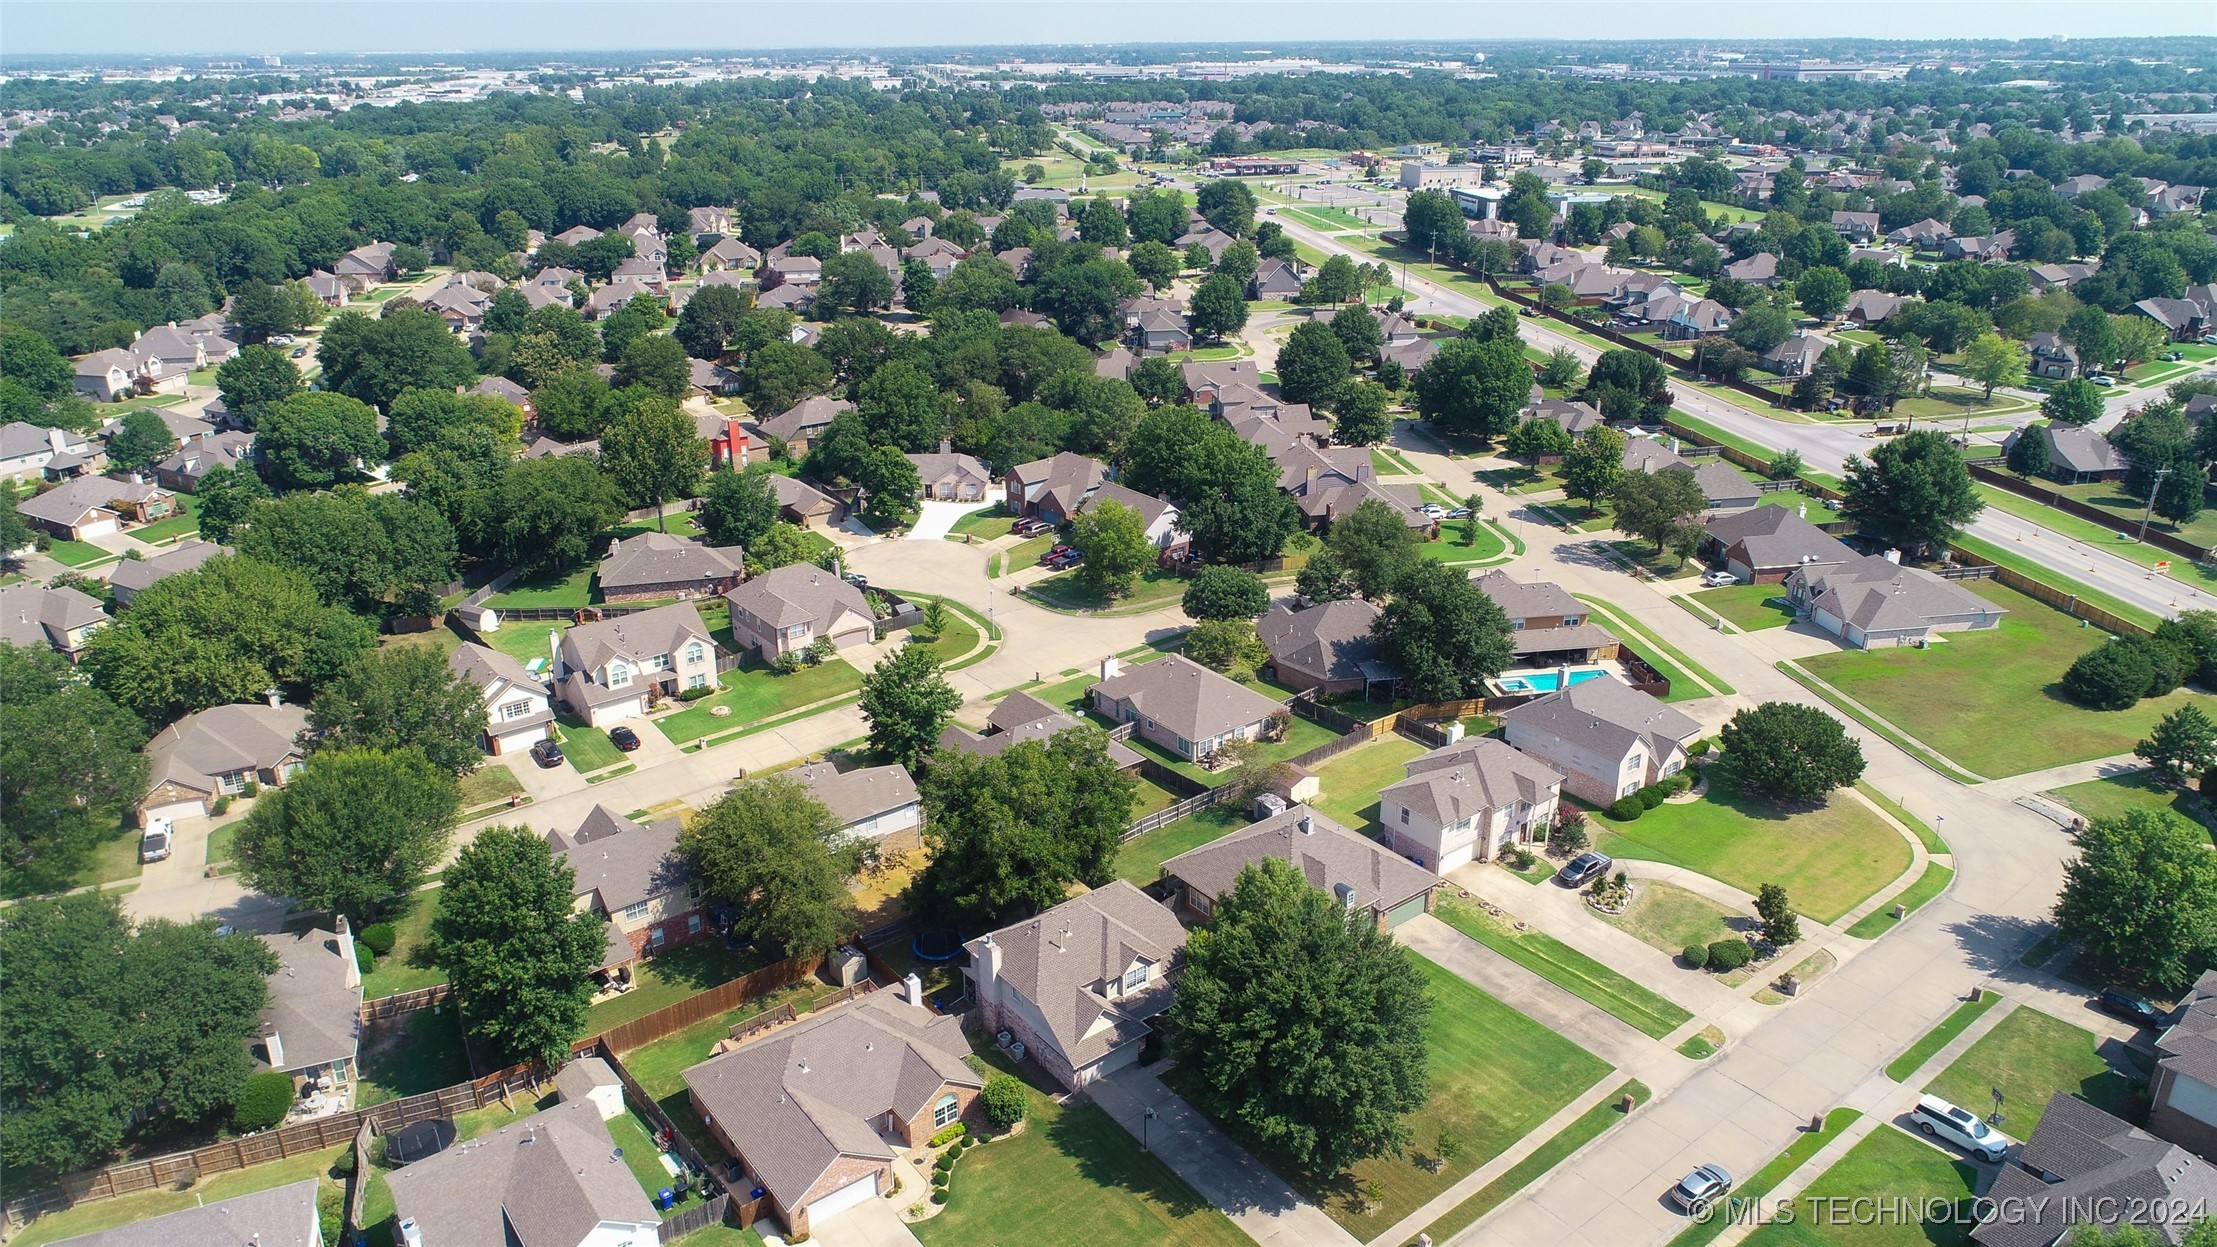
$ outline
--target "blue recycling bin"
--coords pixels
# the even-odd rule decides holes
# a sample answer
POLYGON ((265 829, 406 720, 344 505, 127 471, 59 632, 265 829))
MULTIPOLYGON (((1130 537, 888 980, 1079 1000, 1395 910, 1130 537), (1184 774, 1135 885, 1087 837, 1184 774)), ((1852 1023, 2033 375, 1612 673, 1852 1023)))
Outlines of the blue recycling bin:
POLYGON ((666 1212, 673 1208, 676 1201, 676 1195, 670 1187, 664 1187, 658 1192, 657 1201, 659 1209, 666 1212))

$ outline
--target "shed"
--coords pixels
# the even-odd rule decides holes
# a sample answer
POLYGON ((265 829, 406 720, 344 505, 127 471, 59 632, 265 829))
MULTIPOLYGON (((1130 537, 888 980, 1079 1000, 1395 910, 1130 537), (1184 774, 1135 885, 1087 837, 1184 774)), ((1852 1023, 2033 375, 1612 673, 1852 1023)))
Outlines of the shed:
POLYGON ((556 1074, 555 1083, 561 1102, 588 1100, 595 1104, 603 1121, 612 1120, 625 1112, 624 1093, 620 1080, 606 1061, 598 1056, 585 1056, 571 1061, 556 1074))

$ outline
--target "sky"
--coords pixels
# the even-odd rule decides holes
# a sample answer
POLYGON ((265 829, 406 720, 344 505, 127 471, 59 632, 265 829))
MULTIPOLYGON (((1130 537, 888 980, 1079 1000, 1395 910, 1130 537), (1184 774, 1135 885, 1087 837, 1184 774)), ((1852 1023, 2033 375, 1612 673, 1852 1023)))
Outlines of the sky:
POLYGON ((2217 35, 2217 3, 2212 0, 1716 0, 1458 0, 1452 3, 1354 0, 1318 4, 1272 0, 1194 0, 1188 3, 1085 0, 949 3, 942 0, 731 0, 721 3, 506 0, 253 0, 7 0, 0 8, 0 54, 130 56, 403 52, 701 50, 1102 42, 1239 42, 1263 49, 1273 41, 1397 39, 1796 38, 1850 36, 1949 38, 2217 35))

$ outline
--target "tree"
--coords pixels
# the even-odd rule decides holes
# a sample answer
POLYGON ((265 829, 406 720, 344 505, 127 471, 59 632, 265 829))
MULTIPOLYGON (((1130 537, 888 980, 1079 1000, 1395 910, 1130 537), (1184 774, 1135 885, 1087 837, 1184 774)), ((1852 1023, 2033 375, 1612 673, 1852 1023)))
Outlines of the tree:
POLYGON ((1758 355, 1765 353, 1785 342, 1794 335, 1794 324, 1787 314, 1774 308, 1762 307, 1748 310, 1733 320, 1725 335, 1730 341, 1758 355))
POLYGON ((1166 243, 1150 240, 1133 245, 1127 257, 1127 262, 1135 274, 1157 292, 1167 289, 1176 282, 1180 269, 1180 256, 1166 243))
POLYGON ((1005 311, 1021 303, 1021 292, 1015 272, 1007 262, 993 256, 981 254, 964 258, 956 264, 945 281, 939 284, 934 294, 933 311, 974 310, 1005 311))
POLYGON ((314 322, 322 313, 322 305, 302 287, 282 288, 251 280, 240 286, 232 300, 228 315, 229 322, 238 331, 242 342, 260 344, 277 335, 294 332, 314 322))
POLYGON ((1169 244, 1185 232, 1187 212, 1184 196, 1176 190, 1166 189, 1157 190, 1140 187, 1126 193, 1125 212, 1131 236, 1137 243, 1154 242, 1169 244))
POLYGON ((1613 494, 1624 474, 1623 457, 1626 440, 1623 434, 1606 426, 1597 426, 1588 430, 1564 453, 1561 469, 1568 495, 1585 500, 1588 514, 1593 513, 1595 503, 1613 494))
POLYGON ((753 545, 778 521, 779 507, 767 466, 758 464, 741 471, 726 467, 708 475, 696 516, 698 525, 708 543, 717 546, 740 546, 753 555, 753 545))
POLYGON ((1184 614, 1195 620, 1247 619, 1261 614, 1270 607, 1270 590, 1261 577, 1244 569, 1224 566, 1201 567, 1189 580, 1181 602, 1184 614))
POLYGON ((123 417, 118 431, 109 443, 108 454, 110 465, 119 470, 145 473, 175 452, 179 446, 157 408, 140 407, 127 412, 123 417))
POLYGON ((1510 456, 1534 465, 1547 458, 1562 459, 1573 447, 1573 439, 1561 423, 1551 418, 1530 418, 1522 421, 1510 431, 1504 442, 1504 448, 1510 456))
POLYGON ((2166 328, 2148 317, 2137 315, 2120 315, 2112 318, 2112 333, 2116 360, 2126 363, 2137 363, 2153 359, 2171 343, 2171 337, 2166 328))
POLYGON ((1351 578, 1358 593, 1375 601, 1394 591, 1401 581, 1422 560, 1419 535, 1405 522, 1402 513, 1381 499, 1370 498, 1333 522, 1327 535, 1327 544, 1351 578))
POLYGON ((874 529, 881 531, 905 527, 921 512, 918 497, 922 486, 916 465, 896 447, 880 446, 869 452, 860 465, 855 480, 866 497, 861 515, 874 529))
POLYGON ((2107 365, 2117 358, 2114 325, 2109 314, 2101 306, 2090 304, 2069 315, 2060 332, 2061 336, 2076 348, 2080 359, 2086 364, 2098 367, 2107 365))
POLYGON ((872 255, 864 251, 839 253, 823 261, 818 299, 827 308, 844 310, 856 315, 868 315, 881 308, 890 306, 896 294, 894 278, 872 255))
POLYGON ((769 415, 788 410, 796 403, 831 388, 831 365, 824 362, 824 357, 804 347, 780 338, 747 352, 747 364, 739 373, 749 407, 769 415))
MULTIPOLYGON (((1088 346, 1121 336, 1123 325, 1121 310, 1123 301, 1140 294, 1141 282, 1128 266, 1121 261, 1104 258, 1053 266, 1034 279, 1033 309, 1051 317, 1062 334, 1088 346)), ((1039 273, 1041 259, 1035 254, 1032 271, 1039 273)))
POLYGON ((1966 377, 1981 384, 1988 400, 1997 386, 2015 386, 2024 382, 2028 354, 2024 345, 1993 332, 1986 332, 1973 339, 1965 348, 1959 370, 1966 377))
POLYGON ((306 576, 248 558, 222 557, 158 581, 136 595, 131 610, 92 637, 81 665, 97 687, 145 721, 165 724, 186 713, 216 705, 260 701, 270 687, 295 698, 334 677, 376 641, 371 623, 322 601, 306 576))
POLYGON ((1412 695, 1423 701, 1444 701, 1469 696, 1468 690, 1504 671, 1513 657, 1509 623, 1501 610, 1462 569, 1422 560, 1404 576, 1371 629, 1387 662, 1397 669, 1412 695))
POLYGON ((2120 710, 2130 708, 2149 694, 2156 681, 2154 662, 2158 650, 2120 640, 2100 643, 2076 659, 2066 671, 2061 682, 2063 691, 2074 701, 2095 710, 2120 710))
POLYGON ((1299 596, 1311 603, 1347 600, 1354 596, 1354 586, 1344 566, 1328 547, 1312 554, 1308 562, 1296 575, 1296 591, 1299 596))
POLYGON ((1793 909, 1786 888, 1774 883, 1766 883, 1761 885, 1755 904, 1765 939, 1775 947, 1783 948, 1798 941, 1800 937, 1798 916, 1793 909))
POLYGON ((1343 386, 1332 405, 1334 415, 1333 440, 1345 445, 1364 446, 1384 441, 1391 435, 1393 422, 1390 413, 1391 396, 1384 386, 1374 381, 1359 380, 1343 386))
POLYGON ((241 427, 250 431, 256 429, 261 410, 288 398, 304 388, 300 372, 284 352, 267 346, 250 345, 243 347, 216 369, 216 382, 224 407, 241 427))
POLYGON ((2101 417, 2104 410, 2102 390, 2083 378, 2071 378, 2057 383, 2042 402, 2041 411, 2050 421, 2075 426, 2086 426, 2101 417))
POLYGON ((737 288, 723 285, 707 285, 696 290, 679 315, 673 336, 692 358, 713 360, 723 357, 750 306, 750 298, 737 288))
POLYGON ((317 351, 324 388, 382 409, 404 390, 415 388, 452 390, 473 382, 477 373, 468 351, 437 314, 423 309, 388 309, 375 321, 354 312, 340 312, 323 328, 317 351))
POLYGON ((946 430, 940 393, 929 372, 914 363, 898 360, 878 368, 859 386, 857 408, 867 428, 869 440, 879 446, 891 445, 911 453, 925 453, 935 448, 946 430))
POLYGON ((311 493, 299 492, 255 504, 235 542, 240 554, 305 574, 325 601, 364 614, 428 615, 436 612, 441 589, 455 577, 459 555, 453 526, 426 501, 395 494, 370 495, 359 486, 343 486, 335 490, 311 493))
POLYGON ((1866 766, 1857 741, 1847 735, 1838 720, 1813 706, 1788 702, 1770 702, 1737 712, 1721 732, 1728 776, 1741 794, 1781 802, 1815 802, 1833 789, 1854 784, 1866 766))
POLYGON ((1259 638, 1254 621, 1247 619, 1205 620, 1197 624, 1187 633, 1184 655, 1193 661, 1222 673, 1236 681, 1244 681, 1252 678, 1256 670, 1269 660, 1269 652, 1259 638))
POLYGON ((199 504, 199 532, 204 539, 217 543, 227 543, 257 501, 271 497, 269 489, 251 467, 216 464, 204 474, 195 491, 195 497, 199 504))
POLYGON ((1946 545, 1985 508, 1963 461, 1944 433, 1922 428, 1879 445, 1868 458, 1850 461, 1843 487, 1842 513, 1861 524, 1865 532, 1918 553, 1946 545))
POLYGON ((914 769, 931 753, 948 716, 961 705, 961 698, 946 681, 937 658, 925 647, 905 646, 882 659, 861 683, 861 709, 869 724, 872 749, 887 760, 914 769))
MULTIPOLYGON (((1243 442, 1225 426, 1205 421, 1207 433, 1181 467, 1169 492, 1181 505, 1178 527, 1189 536, 1193 553, 1205 562, 1250 563, 1276 557, 1299 524, 1299 513, 1293 501, 1278 488, 1279 470, 1262 447, 1243 442)), ((1144 437, 1144 425, 1133 441, 1144 437)))
POLYGON ((814 549, 803 530, 790 522, 780 521, 772 524, 750 545, 744 547, 748 574, 755 575, 781 567, 809 561, 814 549))
POLYGON ((790 775, 778 774, 735 787, 690 820, 679 836, 679 852, 691 866, 707 898, 731 908, 734 934, 791 957, 815 957, 828 953, 853 931, 855 908, 845 880, 857 870, 857 844, 844 832, 842 823, 808 787, 790 775))
POLYGON ((1252 243, 1242 239, 1226 246, 1212 267, 1215 273, 1231 277, 1239 284, 1243 291, 1254 277, 1259 264, 1259 254, 1252 243))
POLYGON ((1246 324, 1249 312, 1241 284, 1229 275, 1218 273, 1210 276, 1201 283, 1190 302, 1189 317, 1193 334, 1204 338, 1220 339, 1239 332, 1246 324))
POLYGON ((1074 883, 1096 888, 1113 880, 1120 835, 1130 819, 1138 782, 1120 771, 1110 753, 1106 732, 1086 724, 1057 733, 1045 741, 1022 741, 989 758, 955 750, 936 756, 922 786, 928 863, 911 884, 911 903, 935 919, 967 929, 990 929, 1063 901, 1074 883))
POLYGON ((1374 364, 1379 358, 1383 343, 1382 332, 1378 317, 1368 306, 1358 303, 1336 311, 1329 323, 1333 333, 1338 337, 1351 362, 1358 366, 1374 364))
POLYGON ((2007 466, 2023 478, 2045 474, 2051 466, 2051 454, 2047 438, 2044 434, 2048 426, 2043 423, 2024 427, 2010 442, 2006 454, 2007 466))
POLYGON ((1677 530, 1700 516, 1707 508, 1706 494, 1691 470, 1672 467, 1655 473, 1624 471, 1611 493, 1616 529, 1654 541, 1658 554, 1677 530))
POLYGON ((302 392, 263 410, 254 442, 265 478, 277 489, 323 488, 356 475, 363 464, 381 462, 386 448, 378 432, 377 412, 365 403, 336 393, 302 392))
POLYGON ((701 439, 693 419, 665 396, 642 394, 605 428, 600 439, 602 466, 625 496, 633 502, 655 506, 658 529, 668 531, 663 510, 666 501, 690 495, 698 486, 709 457, 708 444, 701 439))
POLYGON ((623 496, 591 455, 555 455, 515 461, 506 467, 495 492, 498 529, 496 557, 504 563, 531 572, 577 566, 591 555, 596 535, 621 521, 626 513, 623 496))
POLYGON ((673 401, 681 400, 692 394, 691 361, 683 348, 673 337, 654 334, 637 338, 623 347, 616 365, 614 385, 620 389, 642 388, 673 401))
POLYGON ((1147 536, 1145 519, 1133 509, 1112 499, 1103 499, 1082 511, 1072 522, 1071 544, 1085 556, 1075 572, 1078 582, 1089 591, 1103 598, 1117 598, 1130 592, 1139 573, 1154 565, 1157 551, 1147 536))
POLYGON ((1333 402, 1347 384, 1352 372, 1352 365, 1344 345, 1331 326, 1325 323, 1310 321, 1298 326, 1280 349, 1277 360, 1281 397, 1287 402, 1326 406, 1333 402))
POLYGON ((2184 990, 2207 961, 2217 937, 2217 855, 2210 854, 2208 834, 2167 811, 2136 807, 2120 815, 2094 819, 2075 836, 2080 856, 2065 865, 2065 880, 2054 911, 2060 940, 2080 945, 2099 973, 2170 992, 2184 990))
POLYGON ((613 364, 621 362, 627 347, 645 337, 655 334, 664 327, 667 320, 663 304, 653 296, 642 294, 632 297, 600 321, 601 361, 613 364))
POLYGON ((1326 258, 1311 280, 1316 298, 1335 305, 1361 299, 1363 292, 1363 273, 1351 258, 1343 254, 1335 254, 1326 258))
POLYGON ((1219 179, 1202 186, 1197 195, 1197 210, 1208 223, 1223 233, 1239 237, 1252 233, 1256 202, 1253 193, 1244 183, 1234 179, 1219 179))
POLYGON ((595 973, 604 957, 607 917, 574 905, 575 870, 569 861, 555 858, 545 838, 526 827, 498 825, 482 830, 446 870, 425 947, 429 962, 445 972, 470 1034, 503 1062, 534 1062, 552 1067, 568 1059, 574 1042, 585 1033, 595 973))
POLYGON ((1191 941, 1172 1011, 1172 1045, 1180 1066, 1191 1072, 1204 1111, 1237 1125, 1264 1147, 1305 1171, 1332 1176, 1357 1160, 1400 1151, 1409 1138, 1404 1118, 1429 1098, 1426 1027, 1432 1005, 1413 955, 1367 921, 1352 921, 1340 902, 1281 859, 1267 858, 1244 869, 1230 892, 1218 899, 1205 937, 1191 941))
POLYGON ((1507 341, 1513 343, 1521 343, 1520 317, 1515 308, 1505 304, 1495 306, 1470 321, 1464 336, 1480 342, 1507 341))
POLYGON ((1793 283, 1793 290, 1801 310, 1821 323, 1835 319, 1846 305, 1850 293, 1850 284, 1844 272, 1837 268, 1821 266, 1804 271, 1793 283))
POLYGON ((1484 440, 1509 432, 1529 397, 1533 374, 1514 340, 1480 341, 1464 338, 1447 341, 1414 375, 1414 407, 1424 417, 1453 432, 1484 440))
POLYGON ((268 895, 292 897, 312 908, 332 909, 362 923, 386 901, 419 888, 445 851, 460 806, 456 779, 411 748, 389 753, 355 746, 316 751, 287 784, 264 795, 238 827, 236 850, 247 884, 268 895))
POLYGON ((2165 779, 2175 784, 2184 784, 2217 767, 2217 726, 2198 706, 2187 704, 2165 715, 2154 728, 2149 738, 2137 743, 2134 754, 2147 762, 2165 779))
POLYGON ((417 389, 404 392, 395 399, 386 422, 385 435, 396 456, 430 447, 440 442, 449 431, 480 426, 510 444, 519 442, 523 416, 522 410, 505 399, 490 395, 417 389))
POLYGON ((1798 478, 1804 470, 1805 466, 1800 451, 1790 448, 1774 455, 1768 463, 1765 473, 1768 480, 1792 480, 1798 478))
MULTIPOLYGON (((1660 416, 1668 410, 1672 397, 1661 363, 1653 357, 1627 348, 1617 348, 1602 352, 1586 377, 1583 395, 1609 414, 1606 394, 1613 389, 1631 397, 1637 404, 1630 415, 1641 420, 1660 416)), ((1611 413, 1611 419, 1621 418, 1611 413)))
POLYGON ((113 834, 146 793, 148 762, 140 751, 148 735, 144 724, 100 690, 80 680, 66 660, 49 649, 0 645, 0 891, 11 895, 66 886, 100 840, 113 834))
POLYGON ((900 297, 902 304, 911 311, 923 315, 928 315, 934 306, 938 290, 938 280, 934 274, 929 261, 919 258, 910 258, 902 261, 899 274, 900 297))
POLYGON ((1403 222, 1408 244, 1412 250, 1429 254, 1450 249, 1466 233, 1466 221, 1460 207, 1445 191, 1424 189, 1410 192, 1404 205, 1403 222))
POLYGON ((1548 356, 1539 373, 1539 380, 1543 386, 1565 390, 1577 386, 1583 374, 1583 365, 1575 353, 1568 346, 1555 348, 1548 356))
POLYGON ((455 672, 435 647, 413 646, 368 651, 314 697, 309 723, 314 749, 355 748, 391 752, 413 748, 436 768, 457 776, 473 771, 485 760, 478 746, 488 719, 481 689, 470 680, 455 672))

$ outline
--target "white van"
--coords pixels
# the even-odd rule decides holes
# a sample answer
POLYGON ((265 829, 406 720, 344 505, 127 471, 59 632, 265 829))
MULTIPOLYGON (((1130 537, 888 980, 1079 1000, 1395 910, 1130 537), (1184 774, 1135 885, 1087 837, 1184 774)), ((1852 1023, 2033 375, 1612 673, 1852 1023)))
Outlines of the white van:
POLYGON ((1910 1117, 1926 1135, 1946 1140, 1988 1161, 2001 1161, 2013 1141, 1970 1112, 1934 1096, 1926 1095, 1921 1097, 1910 1117))

